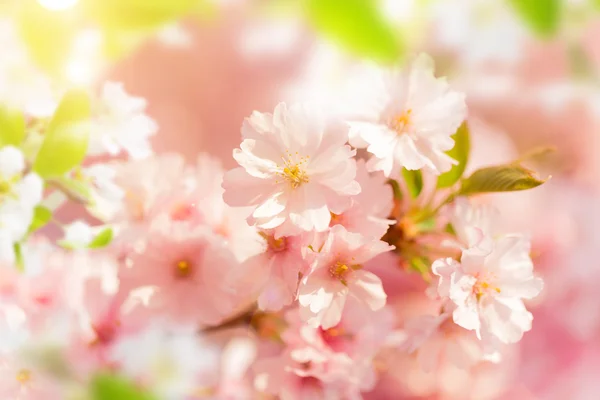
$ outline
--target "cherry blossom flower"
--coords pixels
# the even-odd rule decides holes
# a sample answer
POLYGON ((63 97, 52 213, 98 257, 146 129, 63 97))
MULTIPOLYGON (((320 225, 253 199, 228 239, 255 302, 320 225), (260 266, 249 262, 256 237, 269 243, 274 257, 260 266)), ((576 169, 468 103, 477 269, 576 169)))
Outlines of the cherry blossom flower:
POLYGON ((240 149, 234 150, 234 157, 240 166, 226 173, 223 184, 225 202, 232 206, 251 206, 255 207, 248 222, 262 229, 275 229, 275 237, 288 236, 309 230, 326 231, 331 219, 330 213, 340 214, 351 205, 351 196, 360 193, 360 185, 354 180, 356 173, 356 163, 353 158, 355 151, 345 144, 348 138, 343 130, 326 125, 322 116, 302 105, 287 106, 282 103, 277 106, 273 114, 253 113, 244 123, 242 129, 243 141, 240 149))
POLYGON ((358 160, 356 180, 361 185, 361 193, 353 197, 352 206, 340 215, 332 214, 331 226, 338 224, 342 225, 350 232, 359 233, 367 237, 378 239, 382 237, 387 231, 389 227, 395 221, 387 219, 389 216, 393 207, 393 194, 391 186, 387 184, 387 179, 380 173, 369 174, 363 160, 358 160))
POLYGON ((115 156, 124 151, 133 159, 144 159, 153 153, 148 139, 158 131, 158 125, 144 113, 146 102, 143 98, 132 97, 126 93, 122 84, 113 82, 106 82, 103 87, 101 100, 98 111, 99 115, 92 125, 93 130, 88 151, 90 155, 96 155, 109 154, 115 156))
POLYGON ((163 220, 153 225, 142 247, 130 255, 130 267, 121 270, 121 283, 130 290, 143 287, 154 287, 155 290, 149 301, 148 307, 155 313, 183 323, 216 324, 233 312, 241 295, 234 291, 233 278, 239 265, 231 252, 221 243, 214 240, 211 233, 200 226, 191 232, 185 227, 163 220))
POLYGON ((336 326, 340 321, 347 297, 351 296, 366 304, 372 311, 380 309, 386 304, 386 296, 379 278, 372 273, 364 270, 361 264, 381 253, 388 251, 394 248, 381 241, 366 238, 358 234, 350 233, 341 225, 336 225, 331 230, 311 266, 310 272, 302 279, 298 291, 298 298, 301 309, 301 315, 309 324, 327 329, 336 326))
POLYGON ((494 240, 483 238, 477 246, 464 250, 460 263, 450 258, 435 261, 432 267, 433 273, 439 276, 438 293, 444 299, 449 298, 457 307, 453 312, 453 321, 467 330, 475 330, 479 338, 485 340, 488 334, 494 336, 503 343, 514 343, 520 340, 524 332, 531 330, 532 315, 526 309, 522 299, 531 299, 537 296, 543 288, 542 280, 533 276, 533 265, 529 255, 530 243, 525 237, 516 235, 507 235, 494 240))
POLYGON ((439 363, 448 362, 462 369, 468 369, 484 360, 499 362, 501 356, 499 352, 484 348, 483 343, 476 337, 474 333, 461 328, 452 321, 452 312, 445 311, 438 315, 422 315, 408 320, 405 325, 407 340, 401 345, 409 354, 416 353, 419 364, 427 373, 439 369, 439 363))
POLYGON ((372 171, 383 171, 386 177, 398 177, 402 167, 413 170, 425 168, 436 175, 448 171, 456 161, 444 153, 454 147, 454 141, 451 137, 465 118, 466 114, 465 95, 452 91, 446 81, 435 77, 433 71, 433 61, 427 56, 420 54, 406 69, 389 71, 382 70, 374 72, 371 93, 365 94, 367 104, 361 113, 349 118, 350 136, 355 138, 353 143, 358 144, 366 143, 368 151, 373 155, 366 166, 372 171))
POLYGON ((244 267, 250 271, 246 276, 251 281, 247 284, 253 284, 258 286, 258 306, 261 310, 278 311, 290 304, 295 300, 300 277, 308 272, 309 263, 305 257, 305 253, 310 242, 305 235, 275 238, 273 234, 268 232, 261 232, 265 245, 264 251, 248 260, 244 267))
POLYGON ((24 176, 25 160, 21 151, 14 146, 5 146, 0 149, 0 261, 11 263, 15 261, 13 245, 24 237, 32 221, 34 213, 34 208, 42 199, 43 184, 41 178, 36 174, 31 172, 24 176))

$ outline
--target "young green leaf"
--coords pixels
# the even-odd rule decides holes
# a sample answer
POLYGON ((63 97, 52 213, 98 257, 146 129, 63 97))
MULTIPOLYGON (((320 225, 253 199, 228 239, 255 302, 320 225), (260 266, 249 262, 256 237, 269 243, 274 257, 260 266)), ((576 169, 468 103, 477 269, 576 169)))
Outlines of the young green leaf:
POLYGON ((73 90, 65 94, 47 129, 44 139, 33 166, 34 171, 44 178, 61 176, 82 162, 86 155, 89 138, 91 106, 89 97, 85 91, 73 90))
POLYGON ((562 0, 510 0, 509 2, 515 11, 524 22, 537 34, 542 37, 551 37, 556 33, 560 25, 562 17, 562 0))
POLYGON ((95 249, 101 248, 105 247, 110 244, 113 238, 113 231, 111 227, 108 227, 103 230, 92 240, 88 246, 88 248, 95 249))
POLYGON ((423 187, 423 183, 422 174, 420 170, 408 170, 404 168, 402 170, 402 175, 404 178, 407 187, 411 197, 416 198, 421 192, 423 187))
POLYGON ((33 220, 29 228, 30 233, 42 228, 51 220, 52 216, 52 211, 45 207, 40 205, 35 207, 33 220))
POLYGON ((158 400, 149 393, 139 388, 132 382, 122 377, 107 373, 97 374, 92 380, 90 389, 91 395, 91 400, 158 400))
POLYGON ((453 136, 455 141, 455 145, 447 154, 458 162, 458 164, 452 166, 451 170, 438 176, 437 187, 440 188, 445 188, 450 187, 456 183, 462 176, 466 167, 470 150, 470 135, 469 128, 466 122, 464 122, 453 136))
POLYGON ((0 147, 8 145, 20 146, 25 136, 25 119, 23 113, 17 110, 10 109, 1 105, 0 110, 0 147))
POLYGON ((373 59, 380 62, 391 63, 398 61, 403 54, 404 50, 398 35, 391 25, 385 20, 376 2, 369 0, 306 0, 306 9, 309 20, 318 31, 329 39, 336 42, 345 49, 359 56, 373 59))
POLYGON ((484 168, 477 170, 469 177, 463 180, 461 188, 458 194, 467 196, 480 193, 497 192, 505 192, 525 190, 537 187, 547 180, 542 180, 534 176, 534 172, 518 164, 508 164, 484 168))

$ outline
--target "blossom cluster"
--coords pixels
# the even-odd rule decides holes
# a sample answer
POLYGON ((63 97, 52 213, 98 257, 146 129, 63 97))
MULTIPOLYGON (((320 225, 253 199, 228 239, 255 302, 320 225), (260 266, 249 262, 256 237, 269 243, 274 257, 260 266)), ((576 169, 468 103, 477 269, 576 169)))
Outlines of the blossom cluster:
POLYGON ((207 397, 249 399, 265 393, 284 399, 359 398, 374 389, 379 377, 396 369, 402 360, 414 359, 426 373, 451 366, 466 369, 489 362, 498 363, 533 325, 525 304, 542 292, 542 281, 534 275, 528 235, 502 232, 494 208, 477 200, 479 193, 518 190, 543 183, 517 162, 478 170, 463 178, 467 154, 468 129, 465 96, 434 74, 433 60, 420 54, 403 67, 372 70, 360 103, 333 115, 311 104, 278 104, 272 113, 254 111, 241 125, 242 142, 232 155, 239 166, 226 172, 216 158, 202 153, 191 166, 179 154, 153 154, 150 140, 159 127, 146 113, 146 100, 129 95, 122 84, 107 81, 97 95, 72 91, 53 93, 52 113, 40 117, 23 104, 2 108, 2 118, 11 122, 0 134, 0 282, 1 367, 0 392, 6 399, 102 399, 104 386, 128 385, 137 398, 194 399, 207 397), (396 272, 411 273, 424 305, 419 315, 403 315, 400 295, 414 291, 397 287, 396 272))

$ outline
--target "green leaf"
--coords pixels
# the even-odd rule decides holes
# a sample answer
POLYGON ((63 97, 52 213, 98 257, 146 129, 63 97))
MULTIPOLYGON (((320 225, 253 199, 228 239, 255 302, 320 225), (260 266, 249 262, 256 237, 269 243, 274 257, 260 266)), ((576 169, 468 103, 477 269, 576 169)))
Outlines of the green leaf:
POLYGON ((402 194, 401 189, 399 184, 396 180, 392 179, 389 179, 387 183, 392 187, 393 193, 395 199, 400 200, 402 199, 402 194))
POLYGON ((92 240, 88 246, 88 248, 95 249, 105 247, 110 244, 113 238, 113 231, 111 227, 108 227, 103 230, 92 240))
POLYGON ((458 162, 458 165, 453 165, 451 170, 438 176, 437 187, 440 188, 445 188, 450 187, 456 183, 462 176, 465 170, 468 160, 470 149, 470 135, 469 128, 466 122, 464 122, 453 136, 455 141, 455 145, 447 154, 458 162))
POLYGON ((21 244, 19 243, 15 243, 14 245, 15 259, 15 263, 16 267, 19 272, 23 272, 25 270, 24 259, 22 251, 21 244))
POLYGON ((412 197, 415 198, 421 193, 423 187, 423 183, 422 174, 420 170, 408 170, 403 167, 402 173, 409 192, 412 197))
POLYGON ((73 90, 65 94, 47 129, 44 139, 33 166, 34 171, 44 178, 61 176, 81 163, 86 155, 89 139, 91 106, 89 97, 85 91, 73 90))
POLYGON ((158 400, 149 393, 139 388, 132 382, 122 377, 107 373, 102 373, 95 376, 91 382, 91 400, 158 400))
POLYGON ((459 195, 471 195, 480 193, 497 192, 505 192, 525 190, 537 187, 547 180, 541 180, 534 176, 534 172, 518 164, 503 165, 483 168, 476 171, 468 178, 463 181, 459 195))
POLYGON ((306 9, 309 20, 318 32, 356 55, 387 63, 397 62, 402 56, 404 52, 403 46, 398 35, 391 25, 385 20, 376 2, 371 0, 306 0, 306 9))
POLYGON ((25 119, 23 113, 20 111, 7 108, 3 106, 0 109, 0 147, 8 145, 20 146, 25 136, 25 119))
POLYGON ((52 216, 52 211, 45 207, 40 205, 35 207, 33 220, 29 228, 30 233, 42 228, 51 220, 52 216))
POLYGON ((519 16, 529 27, 533 31, 540 36, 546 38, 553 36, 557 31, 560 26, 562 14, 562 0, 510 0, 509 2, 519 16))

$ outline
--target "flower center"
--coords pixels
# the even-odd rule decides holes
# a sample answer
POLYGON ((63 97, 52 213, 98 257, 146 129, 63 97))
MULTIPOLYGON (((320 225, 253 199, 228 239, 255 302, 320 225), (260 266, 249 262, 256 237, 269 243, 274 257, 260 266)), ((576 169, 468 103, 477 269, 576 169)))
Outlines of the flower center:
MULTIPOLYGON (((309 178, 306 173, 305 167, 307 162, 308 162, 309 156, 304 157, 300 157, 297 152, 293 155, 288 151, 286 151, 286 155, 281 157, 283 161, 283 166, 277 174, 291 185, 294 189, 305 183, 309 182, 309 178)), ((275 182, 279 184, 279 181, 275 182)))
POLYGON ((495 286, 490 282, 494 280, 495 276, 484 275, 484 276, 477 277, 477 281, 473 287, 473 293, 475 294, 478 301, 485 295, 493 291, 497 293, 501 293, 501 289, 495 286))
POLYGON ((19 383, 23 385, 27 383, 31 380, 32 376, 32 374, 30 370, 26 369, 20 369, 16 375, 16 379, 19 383))
POLYGON ((191 263, 186 260, 181 260, 176 263, 176 267, 175 272, 177 277, 184 278, 188 277, 192 272, 192 267, 191 263))
POLYGON ((407 133, 407 129, 411 122, 410 117, 412 113, 412 109, 408 109, 402 113, 393 117, 392 118, 389 124, 391 128, 398 134, 403 134, 407 133))
POLYGON ((347 279, 350 272, 356 270, 363 268, 361 265, 348 265, 343 262, 339 261, 334 264, 330 266, 329 272, 332 277, 339 280, 342 284, 347 285, 347 279))
POLYGON ((194 215, 196 211, 196 206, 194 203, 188 204, 190 203, 183 203, 181 204, 177 204, 171 211, 171 219, 175 221, 186 221, 191 220, 194 215))

